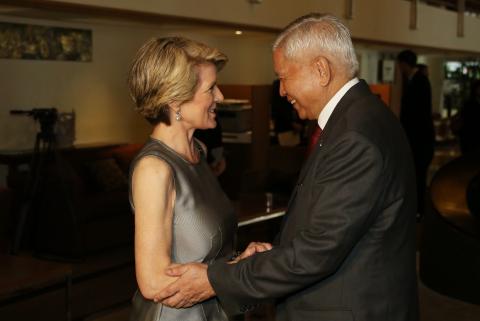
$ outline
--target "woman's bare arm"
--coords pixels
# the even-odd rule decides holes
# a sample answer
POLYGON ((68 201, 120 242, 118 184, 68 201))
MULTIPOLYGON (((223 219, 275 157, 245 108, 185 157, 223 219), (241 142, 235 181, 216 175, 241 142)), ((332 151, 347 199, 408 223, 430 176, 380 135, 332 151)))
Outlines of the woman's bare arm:
POLYGON ((173 176, 170 166, 164 161, 151 155, 141 159, 136 165, 132 179, 132 187, 133 201, 135 208, 135 262, 137 282, 141 293, 147 299, 153 299, 155 294, 177 278, 166 276, 164 271, 171 263, 172 224, 175 195, 175 189, 173 176))

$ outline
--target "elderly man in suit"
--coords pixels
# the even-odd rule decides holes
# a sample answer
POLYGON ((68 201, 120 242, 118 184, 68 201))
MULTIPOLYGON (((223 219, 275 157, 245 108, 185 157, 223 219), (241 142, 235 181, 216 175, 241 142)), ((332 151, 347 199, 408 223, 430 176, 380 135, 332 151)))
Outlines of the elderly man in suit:
POLYGON ((407 140, 399 122, 379 98, 372 94, 365 82, 356 78, 358 66, 349 31, 337 18, 330 15, 310 14, 294 21, 279 35, 273 46, 274 68, 280 79, 280 93, 288 98, 303 119, 315 119, 323 131, 317 145, 303 167, 291 197, 285 217, 273 248, 231 264, 226 261, 218 261, 209 266, 199 263, 172 267, 166 273, 181 277, 157 296, 165 304, 178 307, 187 306, 216 295, 227 313, 234 314, 245 312, 262 300, 275 299, 277 307, 276 320, 325 321, 414 321, 418 319, 418 305, 415 263, 415 184, 413 163, 407 140))

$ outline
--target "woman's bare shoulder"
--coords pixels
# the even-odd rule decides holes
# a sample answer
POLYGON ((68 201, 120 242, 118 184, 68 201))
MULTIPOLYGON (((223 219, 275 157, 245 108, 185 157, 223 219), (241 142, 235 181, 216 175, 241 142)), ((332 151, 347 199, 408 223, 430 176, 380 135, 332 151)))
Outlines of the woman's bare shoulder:
POLYGON ((134 177, 151 177, 151 176, 159 178, 168 179, 172 177, 172 170, 170 166, 166 161, 159 157, 153 156, 145 156, 140 159, 135 166, 133 173, 134 177))

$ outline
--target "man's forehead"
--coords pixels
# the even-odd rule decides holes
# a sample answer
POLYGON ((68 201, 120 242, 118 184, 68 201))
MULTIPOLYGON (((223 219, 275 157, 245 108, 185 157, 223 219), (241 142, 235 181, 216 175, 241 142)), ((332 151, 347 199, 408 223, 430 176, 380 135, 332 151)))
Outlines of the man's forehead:
POLYGON ((287 59, 283 53, 284 52, 280 49, 276 49, 273 54, 273 57, 274 65, 279 67, 285 65, 285 64, 287 61, 287 59))
POLYGON ((274 68, 277 73, 287 73, 285 72, 290 71, 293 69, 291 68, 296 69, 302 65, 302 61, 297 60, 299 59, 286 57, 284 55, 280 54, 277 55, 274 55, 274 68))

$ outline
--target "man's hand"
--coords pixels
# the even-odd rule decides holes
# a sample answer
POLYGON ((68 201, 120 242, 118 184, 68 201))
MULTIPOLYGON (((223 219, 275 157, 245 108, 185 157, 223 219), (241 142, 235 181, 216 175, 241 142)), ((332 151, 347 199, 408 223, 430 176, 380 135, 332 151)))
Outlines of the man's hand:
POLYGON ((244 251, 238 256, 234 259, 231 261, 227 263, 231 264, 238 263, 239 261, 251 256, 257 253, 268 251, 272 249, 272 245, 270 243, 260 242, 251 242, 244 251))
POLYGON ((179 279, 168 286, 155 296, 154 301, 159 302, 167 306, 175 308, 186 308, 216 295, 208 279, 207 272, 207 265, 199 263, 188 263, 190 264, 178 265, 178 264, 168 267, 165 272, 168 276, 179 277, 179 279))

